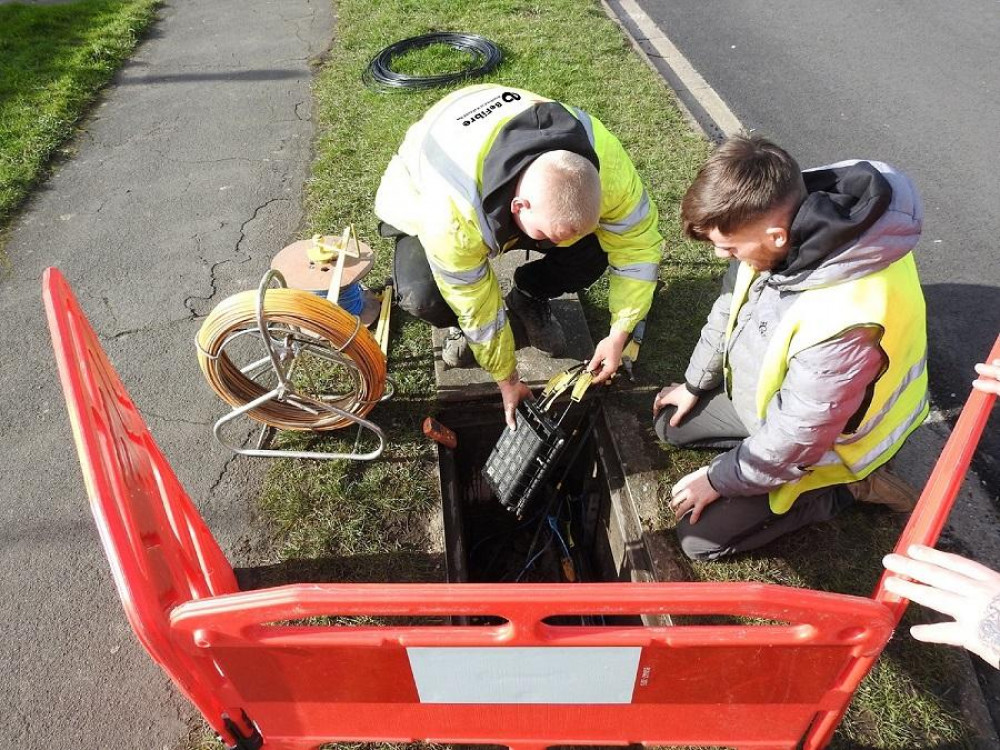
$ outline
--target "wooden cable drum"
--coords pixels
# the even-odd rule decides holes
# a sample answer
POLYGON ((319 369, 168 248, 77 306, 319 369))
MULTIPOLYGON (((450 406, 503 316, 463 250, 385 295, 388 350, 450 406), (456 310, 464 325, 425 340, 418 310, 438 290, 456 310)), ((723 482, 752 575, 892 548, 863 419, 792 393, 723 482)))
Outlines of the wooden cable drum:
MULTIPOLYGON (((270 337, 282 354, 283 364, 294 367, 292 360, 304 353, 312 353, 355 371, 353 392, 321 397, 301 394, 293 389, 287 394, 263 402, 246 413, 253 418, 278 429, 328 431, 356 423, 321 407, 326 404, 358 417, 364 417, 384 395, 386 383, 386 360, 372 334, 354 316, 323 298, 306 291, 286 288, 271 288, 264 294, 262 306, 270 337)), ((205 320, 197 336, 199 366, 214 391, 231 406, 239 408, 265 395, 272 390, 241 371, 226 350, 227 344, 243 332, 259 331, 257 310, 260 292, 252 290, 231 296, 217 305, 205 320)), ((267 356, 266 344, 262 343, 261 354, 267 356)))

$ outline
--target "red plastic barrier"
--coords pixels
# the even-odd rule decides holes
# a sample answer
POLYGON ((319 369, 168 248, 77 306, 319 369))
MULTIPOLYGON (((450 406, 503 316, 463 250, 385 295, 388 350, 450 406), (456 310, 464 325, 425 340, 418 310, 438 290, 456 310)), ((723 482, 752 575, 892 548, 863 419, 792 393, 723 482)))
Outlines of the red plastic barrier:
MULTIPOLYGON (((894 549, 896 553, 904 554, 911 544, 935 545, 954 504, 997 396, 973 389, 967 400, 952 432, 934 467, 917 504, 894 549)), ((885 588, 884 583, 889 574, 884 571, 871 598, 892 612, 894 629, 905 613, 908 601, 897 597, 885 588)), ((843 714, 830 713, 813 728, 813 736, 823 745, 830 740, 843 714)), ((868 671, 880 654, 876 653, 858 661, 854 668, 859 673, 858 682, 868 671)), ((998 336, 986 361, 992 362, 1000 358, 1000 338, 998 336)))
MULTIPOLYGON (((660 584, 341 584, 291 585, 240 594, 229 564, 157 447, 58 270, 46 271, 44 294, 56 355, 93 512, 127 616, 141 642, 217 732, 233 746, 302 750, 333 741, 375 740, 505 744, 518 750, 569 744, 727 745, 742 748, 823 748, 861 679, 888 639, 903 606, 877 600, 762 584, 688 583, 660 584), (760 625, 562 626, 545 623, 551 615, 726 614, 765 620, 760 625), (503 617, 503 624, 484 626, 316 625, 307 617, 360 616, 444 618, 455 615, 503 617)), ((925 494, 913 522, 925 517, 930 504, 946 516, 950 501, 925 494)), ((932 543, 940 527, 921 538, 932 543)))

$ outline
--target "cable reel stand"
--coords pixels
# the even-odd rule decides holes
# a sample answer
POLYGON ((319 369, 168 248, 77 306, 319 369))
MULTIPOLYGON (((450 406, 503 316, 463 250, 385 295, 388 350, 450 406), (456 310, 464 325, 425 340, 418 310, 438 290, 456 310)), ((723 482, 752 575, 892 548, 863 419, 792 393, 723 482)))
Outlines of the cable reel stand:
MULTIPOLYGON (((365 417, 378 402, 392 396, 393 388, 386 374, 385 346, 387 341, 390 288, 383 296, 375 336, 363 325, 362 318, 368 311, 353 314, 337 304, 352 227, 345 231, 335 266, 325 265, 323 271, 333 271, 326 299, 310 290, 290 288, 276 261, 263 277, 258 289, 235 294, 217 305, 203 323, 196 341, 200 366, 212 389, 234 409, 216 421, 212 431, 217 441, 237 454, 255 457, 370 460, 380 457, 386 442, 382 428, 365 417), (359 434, 353 452, 327 452, 263 448, 272 429, 299 431, 330 431, 357 424, 359 434), (264 424, 255 448, 247 448, 226 438, 222 429, 242 415, 264 424), (356 445, 365 429, 377 439, 377 448, 361 452, 356 445)), ((363 245, 354 238, 354 253, 363 245)))

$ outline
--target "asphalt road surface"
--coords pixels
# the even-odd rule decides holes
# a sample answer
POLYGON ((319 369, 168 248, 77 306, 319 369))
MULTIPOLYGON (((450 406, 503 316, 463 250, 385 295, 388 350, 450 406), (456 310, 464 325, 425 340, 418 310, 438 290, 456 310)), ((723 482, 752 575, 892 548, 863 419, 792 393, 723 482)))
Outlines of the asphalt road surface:
MULTIPOLYGON (((640 6, 673 42, 748 128, 758 129, 789 150, 805 168, 850 158, 870 158, 889 162, 911 175, 923 195, 926 219, 917 258, 928 304, 931 384, 934 406, 945 411, 961 406, 969 392, 974 363, 986 357, 1000 330, 1000 59, 1000 1, 972 0, 961 3, 848 0, 832 3, 815 0, 638 0, 640 6)), ((1000 485, 1000 418, 994 416, 981 445, 978 468, 988 479, 994 498, 1000 485)))

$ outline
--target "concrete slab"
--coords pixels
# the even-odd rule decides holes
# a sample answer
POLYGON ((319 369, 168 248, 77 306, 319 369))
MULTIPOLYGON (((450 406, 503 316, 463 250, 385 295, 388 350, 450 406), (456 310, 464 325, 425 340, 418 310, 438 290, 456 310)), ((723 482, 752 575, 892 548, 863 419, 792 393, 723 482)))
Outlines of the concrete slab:
MULTIPOLYGON (((532 347, 516 332, 517 359, 521 379, 532 388, 543 386, 552 376, 592 356, 594 347, 578 296, 574 294, 568 294, 551 301, 552 312, 563 328, 567 339, 567 351, 564 357, 552 358, 532 347)), ((438 398, 444 402, 470 401, 499 398, 499 392, 493 377, 478 367, 448 369, 440 358, 446 331, 436 328, 431 332, 435 358, 435 374, 438 398)), ((540 253, 532 252, 526 257, 524 250, 516 250, 504 254, 493 261, 494 272, 498 275, 504 296, 512 288, 514 272, 519 265, 542 257, 540 253)))

